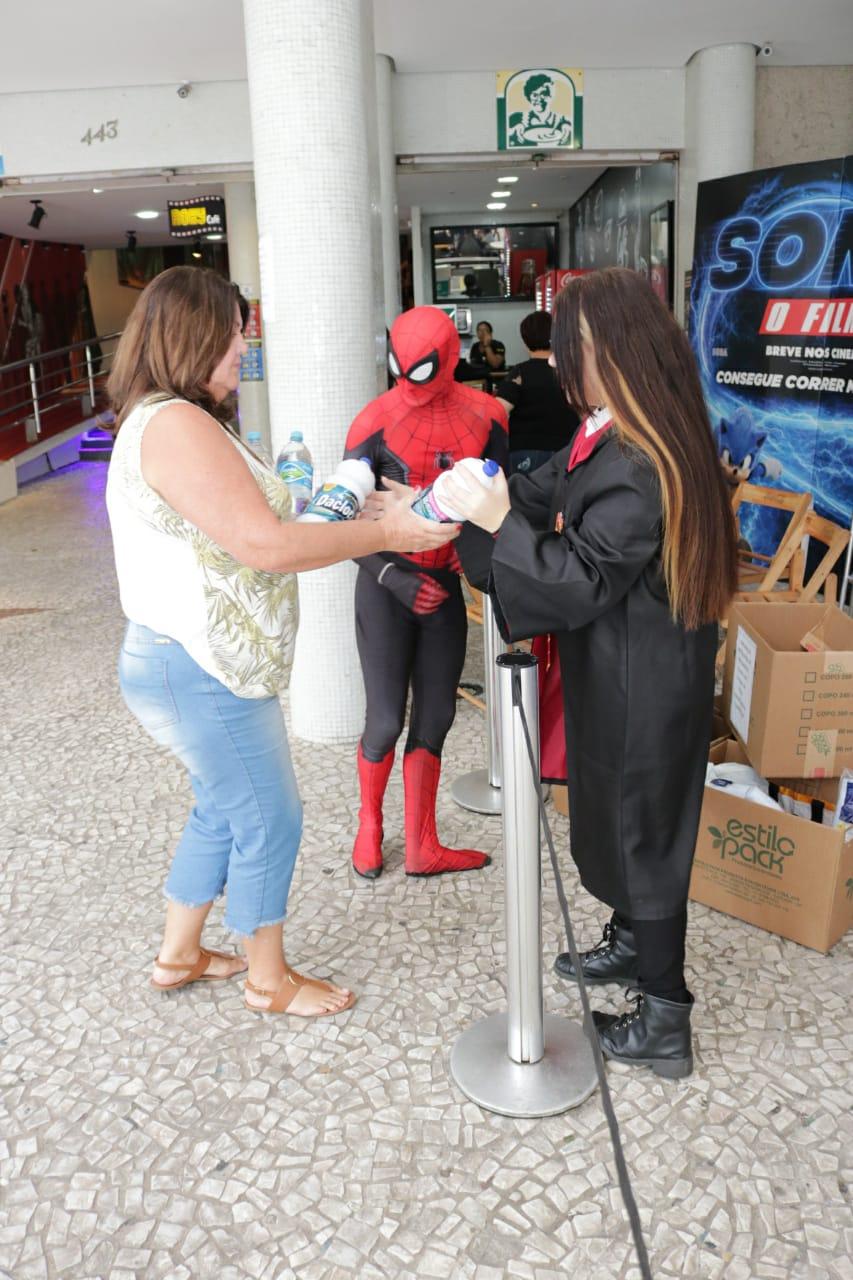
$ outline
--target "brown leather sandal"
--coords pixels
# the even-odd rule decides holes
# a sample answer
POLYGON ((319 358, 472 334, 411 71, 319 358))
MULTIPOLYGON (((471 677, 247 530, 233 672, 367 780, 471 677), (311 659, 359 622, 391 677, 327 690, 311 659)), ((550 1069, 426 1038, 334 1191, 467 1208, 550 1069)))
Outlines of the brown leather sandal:
MULTIPOLYGON (((253 1012, 266 1013, 286 1013, 301 987, 308 985, 320 987, 327 985, 320 981, 308 978, 286 965, 285 975, 276 991, 265 990, 257 987, 247 979, 244 988, 254 994, 271 999, 269 1005, 262 1007, 253 1005, 246 1000, 246 1007, 253 1012)), ((312 1018, 336 1016, 352 1008, 356 1001, 355 993, 350 993, 348 1000, 341 1008, 312 1015, 291 1015, 312 1018)))
POLYGON ((160 991, 169 991, 176 990, 200 979, 213 981, 218 980, 223 981, 228 978, 237 976, 246 970, 241 969, 227 975, 210 974, 206 972, 212 958, 217 957, 228 959, 240 959, 235 953, 226 953, 221 951, 206 949, 200 946, 198 959, 193 966, 162 962, 157 956, 154 963, 163 969, 176 971, 189 970, 184 977, 173 983, 166 984, 156 982, 152 977, 151 986, 160 991))

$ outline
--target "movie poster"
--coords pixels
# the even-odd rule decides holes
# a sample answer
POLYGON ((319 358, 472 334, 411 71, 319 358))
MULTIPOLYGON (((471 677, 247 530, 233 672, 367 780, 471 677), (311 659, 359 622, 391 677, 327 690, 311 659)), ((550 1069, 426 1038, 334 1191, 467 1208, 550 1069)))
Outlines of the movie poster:
MULTIPOLYGON (((690 333, 723 465, 732 484, 742 480, 813 494, 816 512, 842 525, 850 524, 853 492, 853 163, 847 158, 760 171, 699 184, 696 235, 690 302, 690 333)), ((743 510, 742 529, 755 550, 773 550, 778 536, 778 517, 754 507, 743 510)))

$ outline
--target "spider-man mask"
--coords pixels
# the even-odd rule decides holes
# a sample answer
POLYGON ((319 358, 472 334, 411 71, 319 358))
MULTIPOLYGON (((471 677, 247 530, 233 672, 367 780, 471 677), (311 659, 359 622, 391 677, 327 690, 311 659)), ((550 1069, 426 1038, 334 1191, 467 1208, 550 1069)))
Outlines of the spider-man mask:
POLYGON ((446 313, 430 306, 421 306, 405 312, 394 321, 390 335, 389 367, 405 403, 415 406, 425 405, 452 388, 454 381, 454 372, 459 359, 460 344, 455 325, 446 313))

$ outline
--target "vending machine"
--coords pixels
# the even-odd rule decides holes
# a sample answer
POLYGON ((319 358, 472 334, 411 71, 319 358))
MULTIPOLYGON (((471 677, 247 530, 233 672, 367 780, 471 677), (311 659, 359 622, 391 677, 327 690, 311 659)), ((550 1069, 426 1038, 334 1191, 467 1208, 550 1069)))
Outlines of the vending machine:
POLYGON ((552 312, 554 299, 567 278, 584 275, 587 271, 580 269, 553 269, 538 276, 536 280, 535 293, 536 309, 552 312))

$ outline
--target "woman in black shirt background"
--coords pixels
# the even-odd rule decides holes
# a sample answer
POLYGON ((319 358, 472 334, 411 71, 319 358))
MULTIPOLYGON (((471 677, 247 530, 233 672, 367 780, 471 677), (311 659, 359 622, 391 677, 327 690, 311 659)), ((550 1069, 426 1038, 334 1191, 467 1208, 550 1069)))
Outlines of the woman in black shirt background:
POLYGON ((569 444, 578 426, 578 416, 569 406, 559 384, 555 371, 548 363, 551 352, 551 314, 546 311, 534 311, 525 317, 520 326, 521 337, 529 352, 529 358, 513 368, 501 382, 497 395, 509 414, 510 472, 528 474, 548 462, 554 453, 569 444))
POLYGON ((477 341, 473 343, 468 355, 468 362, 474 368, 483 372, 487 375, 491 372, 501 372, 505 366, 505 349, 504 344, 493 336, 493 330, 491 324, 487 321, 480 321, 477 326, 477 341))

